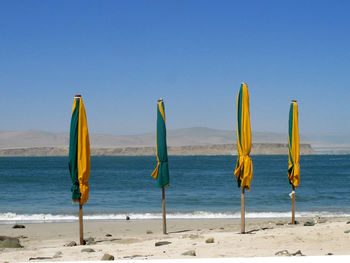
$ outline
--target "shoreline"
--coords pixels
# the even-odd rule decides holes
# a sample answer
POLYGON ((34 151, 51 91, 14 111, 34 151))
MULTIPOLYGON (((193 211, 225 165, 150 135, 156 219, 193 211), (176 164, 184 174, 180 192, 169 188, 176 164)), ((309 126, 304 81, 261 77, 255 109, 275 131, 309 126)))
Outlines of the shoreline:
MULTIPOLYGON (((79 220, 77 216, 77 219, 64 221, 19 221, 21 220, 15 221, 0 221, 0 229, 1 231, 1 226, 16 225, 14 224, 29 225, 52 224, 78 224, 79 220)), ((124 219, 84 219, 84 223, 91 223, 95 224, 100 223, 102 224, 107 223, 113 223, 136 222, 140 222, 144 223, 151 222, 151 223, 156 222, 161 222, 162 218, 156 219, 132 219, 128 220, 124 219)), ((198 221, 239 221, 240 224, 240 218, 167 218, 167 222, 175 222, 198 221)), ((246 220, 256 221, 260 222, 261 221, 288 221, 291 217, 282 217, 274 218, 276 217, 256 218, 247 218, 246 216, 246 220)), ((338 217, 328 217, 334 220, 338 220, 336 219, 342 220, 348 217, 343 216, 338 217)), ((314 217, 302 217, 301 220, 312 220, 314 217)), ((327 217, 321 217, 324 218, 329 218, 327 217)))
MULTIPOLYGON (((26 224, 59 223, 73 223, 78 221, 78 213, 70 214, 18 214, 10 212, 0 214, 0 225, 17 224, 15 223, 26 224)), ((113 214, 87 213, 84 216, 84 221, 89 222, 121 222, 126 220, 126 217, 133 221, 141 221, 162 220, 162 213, 117 213, 113 214)), ((166 216, 168 220, 236 220, 240 219, 240 213, 212 212, 196 211, 198 212, 175 212, 173 213, 168 211, 166 216)), ((283 220, 291 218, 291 211, 279 212, 245 212, 245 218, 249 220, 283 220)), ((320 212, 296 212, 296 217, 302 220, 318 217, 329 219, 346 218, 350 218, 350 213, 346 212, 336 212, 322 211, 320 212)))
POLYGON ((289 226, 290 218, 284 218, 246 219, 246 230, 249 234, 240 234, 240 219, 167 219, 168 235, 162 235, 162 220, 149 219, 94 221, 84 221, 84 239, 95 239, 89 245, 69 247, 65 245, 72 241, 78 242, 79 236, 78 222, 44 223, 25 224, 25 229, 13 229, 11 224, 0 224, 0 233, 5 236, 18 237, 23 248, 10 248, 0 249, 0 261, 27 261, 31 258, 40 257, 48 257, 47 261, 54 261, 101 260, 104 253, 112 254, 117 259, 157 259, 180 258, 211 258, 234 257, 274 257, 277 252, 284 250, 293 253, 300 249, 303 255, 312 256, 321 256, 331 253, 335 255, 343 255, 350 254, 350 234, 343 232, 350 230, 349 217, 334 218, 297 218, 298 224, 289 226), (181 254, 194 249, 196 256, 186 256, 181 254), (155 246, 155 243, 162 241, 171 242, 161 246, 155 246), (81 252, 85 248, 92 248, 94 252, 81 252), (214 238, 214 243, 205 243, 208 238, 214 238), (312 226, 304 226, 305 222, 314 222, 312 226), (57 258, 51 258, 58 252, 63 253, 57 258))

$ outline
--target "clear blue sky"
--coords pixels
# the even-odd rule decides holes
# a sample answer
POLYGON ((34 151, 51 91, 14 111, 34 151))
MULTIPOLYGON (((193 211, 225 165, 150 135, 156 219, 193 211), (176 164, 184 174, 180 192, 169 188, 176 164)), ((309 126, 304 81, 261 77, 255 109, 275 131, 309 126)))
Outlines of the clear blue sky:
POLYGON ((0 130, 30 130, 68 131, 74 94, 82 94, 86 108, 90 133, 134 134, 155 131, 156 102, 159 97, 164 97, 168 129, 198 126, 229 130, 236 127, 236 98, 242 80, 249 84, 252 130, 286 132, 290 99, 297 99, 299 103, 300 129, 302 133, 313 134, 350 133, 350 1, 342 1, 166 1, 0 1, 0 130))

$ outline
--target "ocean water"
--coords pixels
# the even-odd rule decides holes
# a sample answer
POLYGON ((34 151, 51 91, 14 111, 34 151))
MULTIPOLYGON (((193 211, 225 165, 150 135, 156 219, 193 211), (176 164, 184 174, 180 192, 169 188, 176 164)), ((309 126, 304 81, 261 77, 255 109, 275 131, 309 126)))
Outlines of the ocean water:
MULTIPOLYGON (((71 202, 71 181, 68 168, 68 157, 0 157, 0 223, 23 222, 71 221, 77 219, 78 205, 71 202)), ((169 156, 170 185, 166 190, 167 218, 240 218, 240 192, 233 174, 237 156, 169 156)), ((150 175, 156 166, 156 157, 91 157, 90 196, 84 208, 84 218, 97 220, 102 219, 124 219, 127 214, 134 219, 161 218, 161 189, 157 187, 155 181, 150 175)), ((350 216, 350 155, 314 155, 312 156, 301 156, 301 184, 296 190, 296 216, 350 216)), ((271 217, 290 217, 291 201, 289 195, 291 188, 287 178, 288 156, 252 156, 254 171, 250 192, 246 192, 246 217, 264 218, 271 217)))

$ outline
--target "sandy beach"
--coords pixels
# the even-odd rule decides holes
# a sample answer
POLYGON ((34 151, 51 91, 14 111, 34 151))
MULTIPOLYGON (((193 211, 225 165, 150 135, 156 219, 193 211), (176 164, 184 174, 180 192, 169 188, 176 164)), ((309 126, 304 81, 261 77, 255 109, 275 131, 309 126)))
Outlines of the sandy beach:
MULTIPOLYGON (((247 234, 239 234, 240 226, 240 219, 204 219, 168 220, 168 235, 162 235, 161 220, 149 220, 85 221, 84 238, 90 240, 89 244, 82 246, 65 246, 72 241, 78 242, 78 223, 57 223, 23 224, 26 228, 18 229, 13 229, 11 224, 0 225, 0 233, 5 236, 18 237, 23 248, 0 248, 0 262, 12 262, 33 260, 40 257, 47 261, 61 261, 100 260, 106 253, 114 256, 115 260, 140 259, 148 259, 234 257, 274 257, 279 251, 287 250, 290 255, 300 250, 302 254, 307 256, 342 255, 350 254, 350 233, 344 233, 350 229, 349 219, 345 218, 308 218, 299 219, 299 225, 288 225, 289 219, 282 219, 247 219, 246 224, 247 234), (182 254, 193 250, 196 256, 182 254), (311 226, 304 226, 306 221, 311 222, 311 226), (163 245, 158 246, 154 244, 166 241, 163 245), (81 251, 87 248, 91 248, 90 252, 81 251), (205 242, 212 238, 212 243, 205 242)), ((281 257, 287 253, 285 251, 279 253, 281 257)))

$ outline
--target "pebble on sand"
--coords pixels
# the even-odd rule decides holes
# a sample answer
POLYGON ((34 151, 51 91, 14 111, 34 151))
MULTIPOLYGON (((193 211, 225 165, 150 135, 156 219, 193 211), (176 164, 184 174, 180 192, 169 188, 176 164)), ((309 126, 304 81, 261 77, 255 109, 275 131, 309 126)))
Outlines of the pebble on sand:
POLYGON ((58 253, 57 251, 53 257, 54 258, 60 258, 61 257, 63 253, 60 251, 58 251, 58 253))
POLYGON ((100 259, 103 260, 114 260, 114 256, 109 254, 104 254, 102 258, 100 259))
POLYGON ((182 255, 189 256, 196 256, 196 252, 194 250, 190 250, 188 251, 187 251, 183 253, 182 254, 182 255))
POLYGON ((212 237, 207 239, 206 239, 205 243, 214 243, 214 238, 212 237))
POLYGON ((326 219, 319 217, 321 216, 316 216, 314 219, 315 224, 325 223, 328 221, 326 219))
POLYGON ((314 226, 315 224, 315 223, 311 221, 308 221, 304 223, 304 226, 314 226))
POLYGON ((64 246, 70 247, 77 246, 77 243, 74 241, 72 241, 68 243, 64 246))
POLYGON ((16 224, 11 228, 18 229, 22 229, 26 227, 23 225, 16 224))
POLYGON ((85 244, 88 245, 92 245, 97 244, 97 243, 93 237, 89 237, 85 239, 84 240, 84 246, 85 244))
POLYGON ((290 253, 286 250, 281 250, 283 251, 279 251, 274 254, 277 256, 290 256, 290 253))
POLYGON ((155 244, 156 248, 158 246, 168 245, 172 243, 168 241, 158 241, 160 242, 156 242, 155 244))
POLYGON ((95 250, 91 248, 85 248, 80 251, 82 252, 87 252, 88 253, 95 252, 95 250))
POLYGON ((152 234, 154 233, 150 230, 147 230, 146 234, 152 234))
POLYGON ((34 260, 45 260, 54 259, 51 257, 36 257, 34 258, 29 258, 29 261, 34 260))
POLYGON ((289 251, 287 250, 281 250, 283 251, 279 251, 274 254, 277 256, 304 256, 301 251, 302 250, 298 250, 294 253, 287 252, 289 251))
POLYGON ((140 255, 134 254, 136 255, 128 256, 124 256, 123 258, 127 259, 131 259, 143 257, 145 258, 148 256, 140 255))

